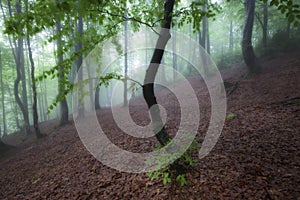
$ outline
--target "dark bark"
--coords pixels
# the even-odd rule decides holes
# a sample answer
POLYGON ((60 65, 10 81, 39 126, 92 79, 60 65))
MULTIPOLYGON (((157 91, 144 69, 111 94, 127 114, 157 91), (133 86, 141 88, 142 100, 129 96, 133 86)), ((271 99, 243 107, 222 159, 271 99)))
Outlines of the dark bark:
POLYGON ((165 47, 168 41, 171 37, 170 32, 172 17, 171 15, 173 11, 174 4, 174 0, 166 0, 164 7, 164 22, 161 29, 159 37, 157 41, 155 50, 151 59, 151 62, 146 72, 143 88, 143 95, 150 111, 152 122, 153 130, 157 133, 156 137, 162 146, 166 145, 169 142, 171 138, 167 132, 162 124, 163 124, 162 120, 160 116, 160 112, 159 107, 154 105, 157 105, 157 101, 154 92, 154 81, 160 64, 163 56, 165 47), (163 127, 159 129, 156 127, 163 127))
MULTIPOLYGON (((29 58, 31 66, 31 79, 32 83, 31 83, 33 95, 32 112, 33 110, 33 123, 35 134, 37 138, 41 138, 44 136, 41 132, 39 126, 38 117, 37 100, 37 91, 35 79, 35 66, 32 54, 31 45, 29 34, 29 32, 27 32, 27 42, 29 58)), ((28 3, 27 1, 26 5, 27 11, 28 9, 28 3)))
POLYGON ((7 150, 11 147, 10 146, 5 144, 1 139, 0 137, 0 152, 2 152, 7 150))
POLYGON ((249 73, 253 74, 258 73, 261 71, 260 66, 255 55, 252 43, 252 35, 254 19, 255 7, 255 0, 245 0, 245 19, 243 32, 242 43, 242 51, 244 60, 248 68, 249 73))
POLYGON ((288 40, 290 38, 290 34, 291 30, 290 32, 291 28, 291 24, 288 20, 287 22, 286 32, 287 38, 288 40))
MULTIPOLYGON (((24 64, 24 43, 22 38, 18 36, 17 43, 16 63, 16 66, 17 76, 14 83, 14 94, 16 101, 22 112, 24 120, 24 128, 25 134, 30 134, 30 128, 28 111, 27 104, 27 99, 26 82, 24 64), (19 85, 22 80, 22 101, 19 95, 19 85)), ((22 12, 21 9, 20 1, 16 1, 16 11, 18 15, 22 12)))
MULTIPOLYGON (((62 44, 61 46, 62 40, 60 36, 57 40, 57 62, 59 65, 59 71, 58 90, 59 94, 57 95, 62 95, 65 91, 65 87, 63 83, 65 81, 64 68, 63 63, 62 65, 63 59, 62 44)), ((64 98, 59 102, 60 106, 60 125, 62 126, 67 124, 68 122, 68 106, 66 98, 64 98)), ((56 34, 60 34, 61 30, 61 24, 60 20, 57 20, 56 25, 56 34)))
POLYGON ((263 26, 262 28, 263 32, 262 43, 264 50, 267 46, 267 42, 268 32, 267 33, 268 25, 268 4, 267 2, 263 4, 263 26))
POLYGON ((7 134, 7 127, 6 118, 5 105, 4 101, 5 103, 4 87, 3 76, 3 72, 2 57, 2 53, 0 48, 0 70, 1 86, 1 93, 2 99, 1 97, 2 108, 2 112, 3 128, 3 136, 6 136, 7 134))
POLYGON ((101 109, 99 96, 100 94, 100 89, 101 88, 97 87, 95 93, 95 109, 97 110, 101 109))
MULTIPOLYGON (((83 34, 83 19, 81 15, 79 13, 77 27, 77 31, 79 35, 79 40, 75 46, 75 52, 80 54, 76 62, 76 68, 78 75, 78 82, 82 81, 83 79, 83 74, 81 66, 82 66, 83 60, 82 52, 83 46, 82 42, 81 42, 83 34)), ((78 100, 78 107, 79 105, 78 113, 78 117, 84 117, 84 109, 83 96, 81 99, 81 96, 78 100)), ((83 88, 80 88, 80 90, 83 90, 83 88)))

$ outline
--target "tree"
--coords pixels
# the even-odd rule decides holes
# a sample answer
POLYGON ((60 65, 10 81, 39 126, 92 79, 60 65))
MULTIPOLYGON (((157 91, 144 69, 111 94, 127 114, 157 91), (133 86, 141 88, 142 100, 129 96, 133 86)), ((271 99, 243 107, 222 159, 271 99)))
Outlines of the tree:
POLYGON ((257 59, 255 55, 252 43, 252 35, 254 19, 255 9, 255 0, 245 0, 245 19, 243 31, 242 44, 242 52, 244 59, 245 62, 248 68, 249 73, 256 74, 254 73, 259 73, 261 69, 257 59))
MULTIPOLYGON (((1 87, 1 94, 2 112, 3 128, 3 136, 6 136, 7 134, 7 127, 6 118, 5 105, 4 101, 5 103, 4 89, 3 72, 2 54, 1 49, 0 48, 0 71, 1 87)), ((1 138, 1 134, 0 136, 1 138)))
MULTIPOLYGON (((60 95, 60 103, 59 101, 60 107, 60 125, 62 126, 67 124, 68 122, 68 116, 69 114, 67 101, 64 95, 63 97, 64 92, 65 94, 65 87, 64 83, 66 80, 66 78, 64 74, 63 55, 62 46, 62 39, 60 35, 57 40, 57 63, 59 66, 58 72, 59 76, 58 83, 58 95, 60 95)), ((56 34, 59 35, 61 34, 61 21, 58 19, 57 18, 56 25, 56 34)))
MULTIPOLYGON (((24 121, 24 131, 27 136, 30 132, 30 127, 28 109, 27 97, 26 80, 24 61, 24 42, 21 36, 22 31, 22 27, 18 23, 15 28, 19 33, 21 34, 16 37, 17 42, 13 41, 9 37, 9 41, 14 58, 16 67, 17 76, 14 82, 14 93, 15 99, 22 113, 24 121), (19 93, 19 89, 20 81, 22 84, 22 98, 20 98, 19 93)), ((16 13, 14 14, 18 15, 22 14, 21 0, 17 0, 15 3, 16 13)), ((7 1, 7 5, 10 18, 11 17, 13 16, 13 12, 11 4, 11 1, 7 1)), ((4 20, 5 19, 6 21, 6 14, 3 7, 2 1, 0 0, 0 4, 4 20)))
MULTIPOLYGON (((83 79, 83 71, 81 66, 83 62, 83 58, 82 53, 83 47, 82 40, 81 42, 83 35, 83 19, 81 14, 78 14, 77 30, 78 34, 77 33, 78 37, 77 39, 78 41, 75 45, 75 53, 78 53, 79 55, 76 62, 76 70, 78 74, 78 81, 82 81, 83 79)), ((78 99, 78 104, 79 108, 78 113, 78 117, 84 117, 84 108, 83 97, 78 99)), ((83 90, 82 86, 81 88, 80 86, 80 90, 83 90)))
POLYGON ((259 16, 261 16, 259 12, 256 12, 256 17, 258 21, 261 26, 262 30, 262 44, 263 50, 265 50, 267 46, 268 30, 268 4, 267 2, 263 2, 262 5, 263 10, 262 11, 263 19, 261 19, 261 17, 259 16))
MULTIPOLYGON (((125 20, 124 25, 124 35, 125 33, 124 42, 124 54, 125 52, 124 59, 124 65, 125 69, 124 78, 125 76, 124 83, 124 90, 123 95, 124 100, 123 105, 126 106, 128 105, 128 91, 127 93, 128 85, 127 87, 128 83, 127 79, 128 75, 128 43, 128 21, 129 20, 125 20)), ((126 19, 127 17, 127 12, 125 9, 124 18, 126 19)), ((126 7, 124 8, 127 9, 126 7)))
POLYGON ((152 56, 150 64, 146 72, 143 88, 143 95, 149 109, 152 121, 154 132, 158 134, 155 136, 162 146, 166 145, 170 140, 171 138, 165 129, 162 120, 160 116, 160 112, 154 92, 154 82, 160 63, 161 65, 162 58, 164 54, 164 49, 168 41, 171 37, 169 28, 170 30, 172 19, 172 15, 174 4, 174 0, 166 0, 164 7, 164 22, 161 29, 159 37, 156 44, 156 47, 152 56))
MULTIPOLYGON (((28 50, 29 58, 31 66, 31 78, 32 84, 31 82, 33 97, 33 103, 32 107, 33 111, 33 124, 35 132, 35 134, 37 138, 41 138, 44 136, 41 132, 39 126, 38 116, 37 101, 37 91, 35 77, 35 64, 33 59, 31 45, 29 32, 27 26, 27 37, 26 35, 28 50)), ((28 11, 28 1, 26 1, 26 11, 28 11)))

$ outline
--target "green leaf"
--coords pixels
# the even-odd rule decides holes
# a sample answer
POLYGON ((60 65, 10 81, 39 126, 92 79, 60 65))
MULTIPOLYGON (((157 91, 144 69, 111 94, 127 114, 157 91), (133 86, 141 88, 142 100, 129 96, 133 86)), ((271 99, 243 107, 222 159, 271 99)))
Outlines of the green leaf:
POLYGON ((227 115, 226 118, 227 120, 231 120, 235 118, 236 116, 237 115, 231 113, 227 115))

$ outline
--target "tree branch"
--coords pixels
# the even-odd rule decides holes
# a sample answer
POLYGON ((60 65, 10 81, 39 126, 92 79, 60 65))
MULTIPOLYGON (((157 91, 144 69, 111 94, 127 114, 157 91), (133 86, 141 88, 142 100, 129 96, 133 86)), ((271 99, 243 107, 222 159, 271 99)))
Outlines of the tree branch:
POLYGON ((152 31, 156 33, 158 35, 159 35, 161 34, 154 29, 154 28, 156 24, 157 23, 163 20, 164 19, 160 19, 151 24, 148 23, 137 19, 133 17, 127 17, 123 15, 122 15, 111 13, 108 11, 102 10, 98 8, 97 10, 88 10, 91 11, 95 11, 105 14, 115 17, 118 17, 123 19, 123 21, 134 21, 138 23, 142 24, 152 29, 152 31))

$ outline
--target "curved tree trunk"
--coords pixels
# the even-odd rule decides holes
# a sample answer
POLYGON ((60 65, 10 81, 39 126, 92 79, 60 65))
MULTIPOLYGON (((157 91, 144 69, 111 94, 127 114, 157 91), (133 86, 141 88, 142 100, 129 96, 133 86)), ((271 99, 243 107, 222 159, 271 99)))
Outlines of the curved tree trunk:
POLYGON ((154 105, 157 105, 157 101, 154 92, 154 82, 159 66, 161 63, 164 52, 165 47, 168 41, 171 37, 169 30, 171 26, 172 17, 171 15, 173 11, 174 4, 174 0, 166 0, 164 7, 164 23, 160 32, 160 35, 157 41, 155 49, 149 66, 146 72, 143 88, 143 95, 146 102, 150 111, 152 122, 153 129, 156 134, 156 137, 162 146, 166 145, 169 142, 171 138, 166 131, 160 116, 160 112, 159 107, 154 105))
POLYGON ((245 0, 245 14, 246 12, 245 19, 243 32, 242 45, 242 51, 244 59, 245 62, 248 68, 249 73, 259 73, 260 71, 260 67, 256 57, 254 51, 252 43, 252 35, 254 19, 255 7, 255 0, 245 0))
MULTIPOLYGON (((28 113, 27 102, 26 80, 25 76, 24 61, 24 42, 22 38, 18 36, 17 43, 16 63, 16 65, 17 77, 14 83, 14 94, 16 101, 22 112, 24 120, 24 126, 25 134, 30 134, 30 126, 28 113), (22 83, 22 101, 19 95, 19 85, 21 81, 22 83)), ((20 1, 16 1, 16 11, 18 15, 22 12, 21 8, 20 1)))

